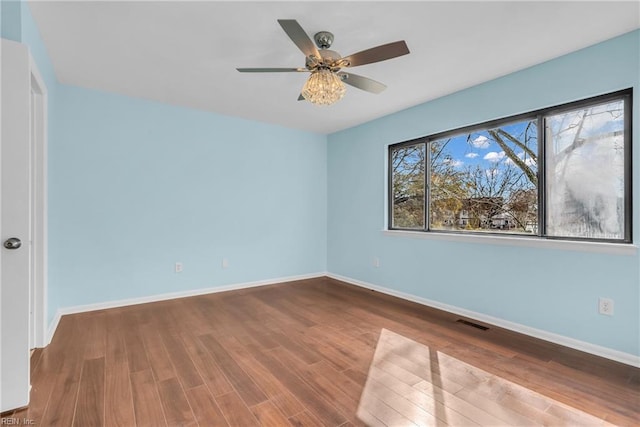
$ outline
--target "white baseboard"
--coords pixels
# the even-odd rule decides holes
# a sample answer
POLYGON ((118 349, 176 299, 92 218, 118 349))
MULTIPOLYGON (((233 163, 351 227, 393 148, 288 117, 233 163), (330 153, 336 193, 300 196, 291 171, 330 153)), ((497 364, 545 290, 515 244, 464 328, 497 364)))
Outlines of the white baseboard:
POLYGON ((581 351, 599 356, 632 366, 640 367, 640 356, 627 353, 593 344, 535 328, 469 310, 420 297, 347 277, 330 273, 326 273, 327 277, 368 289, 376 291, 427 306, 428 306, 510 330, 581 351))
POLYGON ((107 309, 174 299, 229 291, 276 284, 288 282, 323 277, 327 276, 325 272, 319 272, 310 274, 263 280, 251 282, 239 283, 208 288, 204 288, 175 292, 147 296, 99 303, 59 308, 56 313, 49 326, 45 346, 51 342, 61 318, 64 315, 107 309))

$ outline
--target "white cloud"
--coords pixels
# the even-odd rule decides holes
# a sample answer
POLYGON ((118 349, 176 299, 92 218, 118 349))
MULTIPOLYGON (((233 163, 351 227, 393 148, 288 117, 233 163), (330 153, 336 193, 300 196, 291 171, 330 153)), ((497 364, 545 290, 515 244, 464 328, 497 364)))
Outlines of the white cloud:
POLYGON ((506 152, 503 151, 499 152, 489 152, 482 158, 491 162, 496 163, 503 159, 505 157, 505 153, 506 152))
POLYGON ((485 149, 489 147, 490 143, 487 137, 480 135, 471 142, 472 145, 477 148, 481 148, 485 149))
POLYGON ((474 152, 470 152, 472 153, 467 153, 465 156, 465 157, 470 158, 475 158, 479 156, 479 154, 474 152))

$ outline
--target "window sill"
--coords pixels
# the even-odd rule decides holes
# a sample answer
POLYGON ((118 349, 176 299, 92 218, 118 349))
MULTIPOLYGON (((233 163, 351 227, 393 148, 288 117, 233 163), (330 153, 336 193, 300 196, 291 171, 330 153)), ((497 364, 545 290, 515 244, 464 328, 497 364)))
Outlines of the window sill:
POLYGON ((616 255, 626 255, 630 256, 638 254, 638 246, 633 244, 574 241, 530 238, 525 236, 512 236, 480 235, 456 233, 411 231, 399 230, 382 230, 383 234, 388 236, 459 242, 525 247, 564 250, 607 254, 616 255))

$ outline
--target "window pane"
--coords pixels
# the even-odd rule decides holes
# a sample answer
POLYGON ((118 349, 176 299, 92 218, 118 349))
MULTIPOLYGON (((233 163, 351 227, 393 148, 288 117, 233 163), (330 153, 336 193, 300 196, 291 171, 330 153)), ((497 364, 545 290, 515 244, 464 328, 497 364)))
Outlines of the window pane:
POLYGON ((546 154, 547 235, 555 236, 605 239, 625 239, 625 230, 624 101, 620 100, 579 109, 569 112, 545 117, 546 154))
POLYGON ((430 142, 430 230, 465 230, 469 231, 538 234, 537 147, 537 120, 528 120, 502 126, 494 129, 488 129, 430 142))
POLYGON ((424 184, 425 170, 425 143, 394 149, 391 154, 392 158, 392 228, 403 228, 424 229, 424 211, 425 189, 424 184))

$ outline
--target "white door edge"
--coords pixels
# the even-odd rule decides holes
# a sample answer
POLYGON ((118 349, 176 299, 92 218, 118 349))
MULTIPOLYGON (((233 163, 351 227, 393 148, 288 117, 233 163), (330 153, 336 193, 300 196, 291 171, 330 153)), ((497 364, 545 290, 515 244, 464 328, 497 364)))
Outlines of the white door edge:
POLYGON ((31 99, 36 102, 32 109, 36 116, 35 124, 32 128, 33 134, 31 139, 32 147, 32 181, 33 185, 32 204, 32 273, 33 309, 34 314, 32 320, 35 324, 29 329, 33 332, 32 347, 43 347, 48 345, 47 332, 47 215, 47 160, 48 98, 46 86, 32 57, 29 54, 31 81, 31 90, 34 95, 31 99))

